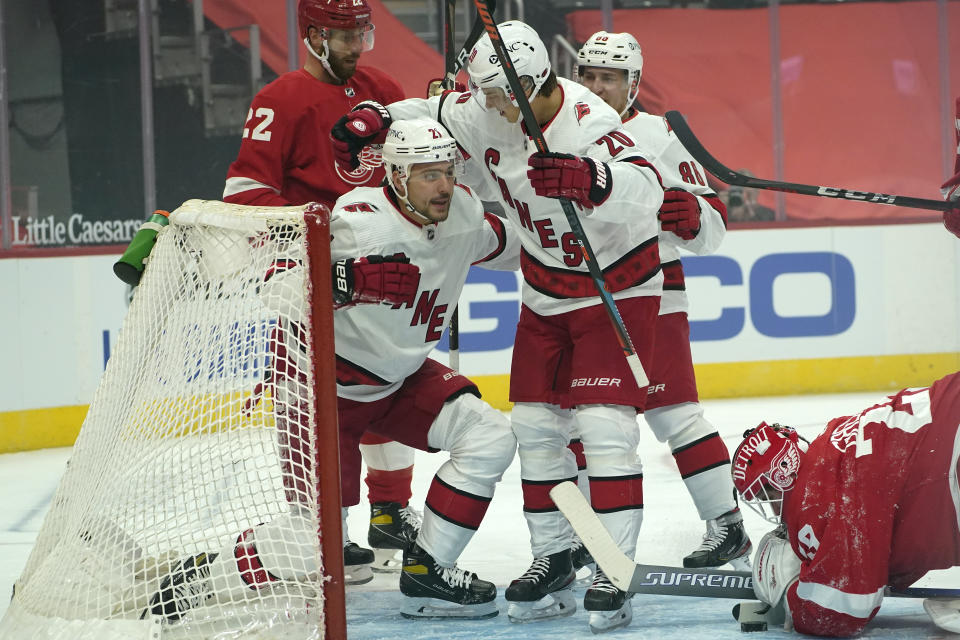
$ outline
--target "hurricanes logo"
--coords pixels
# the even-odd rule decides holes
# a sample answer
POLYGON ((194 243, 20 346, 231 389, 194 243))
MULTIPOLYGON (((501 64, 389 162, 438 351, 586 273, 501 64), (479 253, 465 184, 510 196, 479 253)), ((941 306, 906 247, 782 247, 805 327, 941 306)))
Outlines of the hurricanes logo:
POLYGON ((336 162, 333 163, 338 176, 345 182, 354 186, 360 186, 369 183, 373 176, 376 169, 382 165, 382 151, 380 145, 368 145, 363 148, 359 155, 359 165, 356 169, 348 171, 345 167, 336 162))
POLYGON ((584 103, 575 103, 575 109, 578 122, 585 116, 590 113, 590 109, 588 105, 584 103))

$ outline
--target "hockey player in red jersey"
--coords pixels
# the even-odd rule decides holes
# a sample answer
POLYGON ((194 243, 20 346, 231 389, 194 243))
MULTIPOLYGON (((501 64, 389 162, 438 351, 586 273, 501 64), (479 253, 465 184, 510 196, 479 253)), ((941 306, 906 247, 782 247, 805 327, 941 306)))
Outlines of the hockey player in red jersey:
MULTIPOLYGON (((664 198, 659 176, 612 109, 579 84, 554 75, 544 43, 529 25, 511 20, 498 27, 551 153, 539 153, 522 126, 519 106, 488 35, 481 37, 469 55, 470 92, 449 92, 427 99, 408 99, 382 108, 362 108, 347 115, 331 131, 339 161, 350 162, 357 148, 391 119, 427 116, 441 120, 468 155, 465 181, 486 200, 498 200, 522 242, 523 291, 511 371, 512 426, 518 439, 525 515, 531 535, 532 564, 505 592, 510 620, 521 622, 574 614, 577 605, 569 588, 575 577, 571 557, 573 530, 549 497, 550 488, 578 474, 574 454, 567 449, 576 421, 584 447, 595 507, 625 554, 634 555, 642 516, 642 467, 636 453, 639 434, 637 411, 646 403, 646 389, 639 389, 598 295, 585 260, 558 198, 571 200, 641 361, 649 369, 662 280, 657 243, 657 212, 664 198)), ((583 600, 593 630, 604 631, 629 624, 633 614, 628 594, 616 588, 602 571, 598 571, 583 600)))
POLYGON ((754 588, 759 599, 773 606, 785 605, 788 624, 801 633, 839 637, 855 635, 877 614, 887 586, 904 589, 932 570, 960 565, 958 462, 960 458, 960 372, 935 381, 930 387, 906 389, 855 415, 836 418, 808 446, 792 427, 764 423, 748 431, 733 455, 733 480, 745 503, 779 527, 762 538, 753 561, 754 588))
MULTIPOLYGON (((370 148, 362 155, 360 164, 352 169, 335 165, 327 139, 329 130, 342 113, 369 99, 384 103, 402 99, 404 93, 396 81, 381 70, 358 65, 362 52, 373 49, 374 33, 371 10, 366 0, 300 0, 298 9, 299 29, 307 51, 304 67, 284 74, 261 90, 252 101, 244 127, 238 156, 229 168, 222 200, 235 204, 281 206, 319 202, 331 208, 337 198, 356 186, 378 186, 385 176, 378 155, 370 148)), ((378 551, 375 569, 400 568, 389 560, 419 526, 419 515, 409 506, 414 456, 412 449, 369 433, 363 441, 371 515, 367 542, 378 551)), ((345 553, 351 583, 372 579, 368 566, 375 561, 372 552, 348 541, 345 553)))
POLYGON ((657 323, 652 370, 648 371, 650 383, 644 418, 660 442, 668 442, 681 475, 702 520, 707 522, 702 545, 682 560, 685 567, 714 567, 730 562, 737 568, 748 567, 751 544, 745 530, 731 483, 729 451, 717 431, 704 417, 698 398, 689 340, 688 307, 680 249, 699 255, 715 252, 726 232, 726 208, 706 182, 706 174, 670 130, 664 118, 642 112, 635 103, 644 62, 639 44, 630 33, 594 33, 579 50, 573 76, 619 113, 625 130, 630 133, 660 174, 666 192, 658 216, 660 220, 659 244, 664 283, 657 323))
MULTIPOLYGON (((393 122, 386 139, 382 156, 391 173, 388 187, 359 187, 339 198, 331 216, 331 255, 334 277, 334 324, 343 505, 359 501, 359 438, 366 429, 425 451, 449 451, 449 460, 440 466, 427 493, 421 533, 405 550, 399 584, 402 595, 401 614, 411 618, 484 618, 497 615, 496 586, 456 566, 457 559, 482 521, 497 483, 513 460, 517 443, 507 418, 481 400, 474 382, 428 357, 448 325, 471 264, 480 263, 513 270, 519 263, 519 250, 507 223, 484 211, 479 197, 456 181, 462 164, 455 141, 438 122, 424 118, 393 122), (390 287, 371 286, 367 276, 378 282, 386 274, 390 287), (375 265, 406 265, 383 273, 375 265), (410 267, 417 267, 413 286, 408 288, 410 267)), ((243 532, 230 547, 191 558, 165 578, 150 604, 150 612, 173 622, 208 598, 241 598, 250 591, 277 588, 280 594, 299 576, 316 573, 316 530, 311 518, 292 512, 243 532)), ((303 290, 300 265, 281 262, 270 274, 258 293, 269 310, 289 309, 288 292, 303 290)), ((306 358, 293 332, 286 332, 284 348, 289 358, 306 358)))

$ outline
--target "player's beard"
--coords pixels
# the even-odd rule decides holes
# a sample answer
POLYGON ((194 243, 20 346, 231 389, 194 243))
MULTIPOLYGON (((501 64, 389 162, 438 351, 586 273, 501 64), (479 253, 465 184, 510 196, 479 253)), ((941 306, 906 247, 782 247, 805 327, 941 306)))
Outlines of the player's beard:
POLYGON ((357 67, 359 56, 349 57, 342 57, 336 56, 331 53, 328 58, 328 62, 334 74, 341 80, 346 81, 355 73, 357 67))

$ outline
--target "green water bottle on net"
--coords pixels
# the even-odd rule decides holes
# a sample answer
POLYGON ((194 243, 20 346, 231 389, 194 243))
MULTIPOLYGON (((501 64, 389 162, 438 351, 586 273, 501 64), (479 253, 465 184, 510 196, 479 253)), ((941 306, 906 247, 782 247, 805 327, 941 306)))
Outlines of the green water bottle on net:
POLYGON ((114 273, 124 282, 132 286, 137 286, 143 273, 148 258, 156 242, 156 238, 159 231, 169 224, 169 212, 162 210, 157 210, 142 224, 129 245, 117 262, 113 266, 114 273))

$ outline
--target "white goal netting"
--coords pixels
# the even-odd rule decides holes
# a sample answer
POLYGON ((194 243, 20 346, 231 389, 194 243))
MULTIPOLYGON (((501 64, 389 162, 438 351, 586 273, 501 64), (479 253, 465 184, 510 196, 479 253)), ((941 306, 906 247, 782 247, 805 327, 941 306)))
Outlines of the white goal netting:
MULTIPOLYGON (((311 354, 332 352, 332 344, 318 344, 310 331, 310 278, 284 279, 281 305, 265 303, 261 289, 265 276, 280 264, 308 271, 305 207, 261 208, 191 200, 170 215, 170 225, 161 231, 61 481, 0 628, 0 638, 141 638, 324 638, 322 574, 319 545, 309 544, 312 558, 290 560, 316 570, 240 593, 202 594, 176 621, 157 614, 158 595, 184 559, 230 549, 241 533, 257 525, 293 517, 318 532, 317 423, 311 354), (277 357, 278 333, 294 331, 300 352, 277 357)), ((329 251, 327 238, 308 252, 329 251)), ((329 301, 316 301, 313 308, 329 310, 329 301)), ((304 555, 302 544, 289 552, 304 555)))

